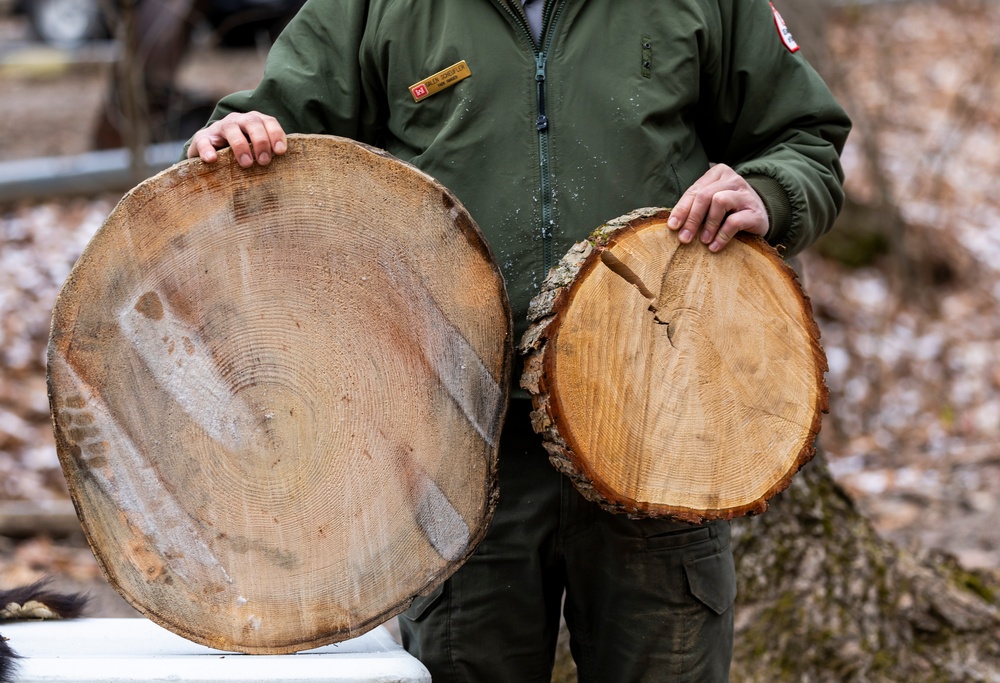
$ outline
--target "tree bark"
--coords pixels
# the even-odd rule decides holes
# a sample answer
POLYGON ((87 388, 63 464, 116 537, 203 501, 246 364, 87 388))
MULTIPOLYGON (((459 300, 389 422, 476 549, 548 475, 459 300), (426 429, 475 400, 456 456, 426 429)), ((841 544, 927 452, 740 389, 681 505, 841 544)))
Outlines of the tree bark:
POLYGON ((733 679, 747 682, 782 681, 850 682, 877 681, 945 682, 1000 681, 1000 573, 964 570, 954 558, 940 553, 915 554, 900 549, 879 536, 830 474, 822 455, 806 466, 766 515, 734 523, 734 543, 739 579, 736 651, 733 679))
POLYGON ((288 152, 266 168, 240 169, 227 150, 216 165, 187 160, 137 187, 115 209, 74 268, 56 303, 49 349, 50 399, 59 457, 89 541, 110 583, 140 612, 184 637, 220 649, 265 653, 297 651, 358 635, 405 609, 415 596, 435 588, 467 558, 485 533, 496 503, 496 450, 507 403, 512 351, 511 315, 500 272, 478 228, 451 193, 424 174, 374 149, 333 137, 291 136, 288 152))

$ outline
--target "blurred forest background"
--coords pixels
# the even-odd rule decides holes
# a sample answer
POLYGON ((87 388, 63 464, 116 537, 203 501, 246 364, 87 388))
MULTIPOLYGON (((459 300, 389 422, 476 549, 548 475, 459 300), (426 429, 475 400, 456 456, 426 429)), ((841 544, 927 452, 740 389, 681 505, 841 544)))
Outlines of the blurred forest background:
MULTIPOLYGON (((778 0, 777 5, 805 55, 821 72, 856 122, 844 159, 849 199, 835 230, 801 258, 801 269, 828 356, 831 405, 820 436, 824 454, 783 498, 807 508, 825 491, 830 503, 814 516, 814 530, 781 528, 780 503, 758 520, 737 523, 741 588, 735 680, 870 681, 916 680, 1000 681, 1000 297, 1000 195, 994 190, 1000 164, 1000 4, 992 0, 935 0, 855 3, 849 0, 778 0), (765 523, 786 534, 848 533, 857 541, 856 552, 839 558, 844 581, 842 614, 817 628, 803 611, 811 604, 802 585, 762 601, 767 570, 810 576, 810 549, 779 565, 770 561, 789 549, 768 550, 767 561, 760 560, 760 530, 765 523), (849 580, 865 581, 872 570, 884 580, 902 566, 907 590, 931 575, 949 577, 952 593, 925 586, 923 598, 867 596, 849 580), (968 647, 938 656, 935 647, 961 634, 975 634, 968 647), (896 609, 906 616, 906 627, 878 620, 896 609), (876 553, 891 569, 869 561, 876 553)), ((123 193, 119 189, 90 195, 6 200, 0 205, 0 585, 13 586, 51 573, 66 587, 85 587, 95 595, 95 612, 103 617, 135 614, 105 583, 75 524, 53 443, 45 383, 44 359, 52 304, 76 257, 123 193)), ((26 19, 0 4, 0 178, 25 159, 82 154, 94 148, 94 131, 121 50, 112 41, 59 50, 32 39, 26 19)), ((176 77, 188 102, 204 102, 255 84, 262 70, 266 39, 242 48, 223 47, 204 30, 196 33, 176 77)), ((823 559, 820 578, 836 573, 823 559)))

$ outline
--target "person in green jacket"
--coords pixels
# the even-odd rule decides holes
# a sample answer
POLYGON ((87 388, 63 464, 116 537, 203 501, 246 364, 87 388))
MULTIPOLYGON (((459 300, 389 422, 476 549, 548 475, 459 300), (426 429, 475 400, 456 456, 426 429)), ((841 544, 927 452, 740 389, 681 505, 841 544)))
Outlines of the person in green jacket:
MULTIPOLYGON (((286 132, 334 134, 378 146, 433 176, 458 196, 488 238, 506 280, 518 338, 526 328, 527 304, 549 269, 569 247, 608 220, 643 206, 674 206, 669 224, 685 243, 697 242, 717 253, 740 231, 763 236, 788 257, 802 250, 830 228, 844 200, 839 159, 851 122, 802 54, 774 6, 759 0, 309 0, 275 43, 258 87, 223 98, 208 125, 192 138, 186 155, 214 163, 219 148, 230 146, 241 166, 264 165, 287 150, 286 132)), ((471 559, 434 593, 417 599, 399 621, 404 643, 440 681, 549 681, 561 613, 566 618, 580 681, 727 681, 732 653, 735 578, 728 523, 691 525, 666 519, 637 520, 603 511, 580 496, 567 479, 551 468, 528 419, 530 405, 523 392, 515 392, 501 440, 499 474, 501 497, 490 531, 471 559)))

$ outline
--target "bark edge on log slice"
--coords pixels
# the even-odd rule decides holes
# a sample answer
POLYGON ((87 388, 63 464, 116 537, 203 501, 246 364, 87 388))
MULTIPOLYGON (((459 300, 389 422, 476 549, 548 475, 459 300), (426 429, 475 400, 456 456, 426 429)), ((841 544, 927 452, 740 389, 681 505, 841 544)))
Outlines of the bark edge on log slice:
MULTIPOLYGON (((532 427, 542 438, 552 466, 570 478, 582 496, 612 512, 638 517, 669 517, 692 523, 729 519, 764 512, 770 499, 788 486, 794 474, 813 457, 823 414, 828 411, 827 363, 809 301, 794 270, 761 238, 740 234, 722 253, 712 254, 701 243, 682 245, 666 224, 670 209, 644 207, 596 228, 587 240, 575 244, 549 273, 528 311, 529 326, 517 348, 524 359, 520 385, 533 398, 532 427), (737 412, 750 415, 749 425, 762 422, 759 429, 738 428, 724 421, 687 434, 697 441, 710 437, 719 423, 728 440, 719 441, 717 450, 697 454, 701 470, 689 471, 685 451, 669 449, 670 435, 683 432, 684 391, 704 391, 718 399, 710 374, 719 368, 676 361, 661 388, 652 384, 649 372, 610 377, 604 385, 590 377, 616 351, 628 363, 656 368, 655 348, 695 358, 691 337, 710 324, 714 311, 669 306, 712 299, 707 276, 692 278, 707 268, 754 275, 752 288, 765 287, 766 306, 745 305, 740 329, 758 343, 772 339, 753 337, 753 327, 759 323, 762 335, 774 337, 783 329, 791 343, 775 342, 799 369, 772 400, 788 417, 727 400, 723 419, 737 412), (754 446, 745 442, 752 437, 753 444, 772 439, 782 448, 739 462, 726 462, 732 449, 754 446), (652 444, 643 463, 617 470, 623 444, 652 444), (588 311, 625 321, 622 335, 612 322, 593 320, 593 341, 583 319, 588 311), (647 384, 645 401, 618 386, 637 376, 647 384), (740 491, 720 493, 731 472, 739 475, 740 491), (695 282, 697 292, 668 287, 672 284, 695 282), (639 414, 644 424, 639 428, 626 426, 639 414), (594 448, 608 440, 620 448, 594 448), (774 423, 789 425, 786 430, 770 430, 774 423), (644 431, 647 422, 661 431, 644 431), (607 301, 590 295, 598 291, 607 301)), ((752 358, 738 356, 752 374, 737 390, 757 398, 755 385, 777 368, 766 356, 756 366, 752 358)), ((700 348, 713 347, 712 340, 731 350, 727 340, 695 338, 700 348)), ((725 354, 712 352, 713 365, 724 366, 725 354)))
POLYGON ((58 454, 85 535, 109 583, 146 617, 183 637, 216 649, 270 655, 299 651, 361 635, 407 608, 417 596, 431 593, 469 557, 485 534, 496 506, 499 436, 506 413, 514 354, 511 312, 500 270, 479 228, 453 194, 433 178, 380 150, 335 136, 290 135, 288 151, 265 168, 241 169, 227 148, 214 164, 185 160, 137 186, 120 201, 78 259, 55 304, 48 350, 49 399, 58 454))

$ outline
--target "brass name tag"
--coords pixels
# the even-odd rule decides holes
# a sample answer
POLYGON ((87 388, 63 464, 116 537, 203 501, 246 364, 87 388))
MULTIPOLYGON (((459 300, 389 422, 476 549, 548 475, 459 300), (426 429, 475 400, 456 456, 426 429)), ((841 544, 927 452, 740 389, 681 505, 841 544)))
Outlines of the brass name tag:
POLYGON ((460 81, 472 75, 466 61, 463 60, 413 85, 409 89, 415 102, 419 102, 434 94, 454 85, 460 81))

